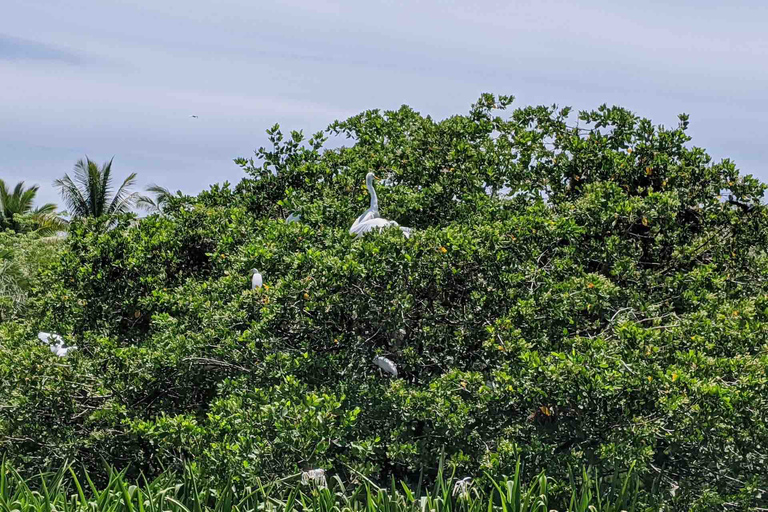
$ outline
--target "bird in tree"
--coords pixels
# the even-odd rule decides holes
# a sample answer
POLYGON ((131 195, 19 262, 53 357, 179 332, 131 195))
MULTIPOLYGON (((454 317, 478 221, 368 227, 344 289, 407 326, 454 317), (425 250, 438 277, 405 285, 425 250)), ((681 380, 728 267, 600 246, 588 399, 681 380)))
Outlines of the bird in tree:
POLYGON ((67 174, 63 178, 55 180, 54 185, 58 187, 71 215, 75 217, 98 217, 129 212, 139 199, 140 195, 130 190, 136 181, 136 173, 131 173, 113 195, 112 190, 112 159, 100 167, 87 157, 77 161, 74 167, 74 179, 67 174))
POLYGON ((173 197, 182 197, 182 193, 179 189, 174 195, 169 189, 158 185, 152 184, 146 188, 146 191, 154 194, 154 198, 147 196, 139 196, 136 203, 137 206, 146 210, 152 213, 160 213, 173 197))
POLYGON ((258 270, 254 268, 255 269, 251 269, 250 273, 252 277, 251 282, 251 289, 261 288, 263 283, 263 278, 261 274, 258 270))
POLYGON ((410 228, 400 226, 397 222, 385 219, 380 216, 377 195, 373 186, 373 181, 376 176, 372 173, 368 173, 366 177, 366 184, 370 197, 370 207, 355 220, 349 231, 352 234, 359 237, 365 233, 373 231, 380 231, 385 228, 392 227, 398 227, 404 234, 408 238, 411 232, 410 228))
POLYGON ((46 203, 34 209, 33 203, 39 189, 37 185, 25 188, 23 181, 16 184, 12 192, 1 178, 0 180, 0 229, 10 229, 18 233, 34 231, 43 234, 52 234, 65 228, 66 224, 56 213, 56 205, 52 203, 46 203))

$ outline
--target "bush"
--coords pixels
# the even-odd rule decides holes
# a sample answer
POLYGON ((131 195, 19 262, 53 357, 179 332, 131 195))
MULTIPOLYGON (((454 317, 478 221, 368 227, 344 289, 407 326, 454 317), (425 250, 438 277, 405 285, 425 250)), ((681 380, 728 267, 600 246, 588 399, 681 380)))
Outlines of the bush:
POLYGON ((572 467, 591 465, 604 475, 634 467, 648 489, 656 482, 679 505, 739 494, 754 500, 767 485, 768 401, 766 209, 759 203, 766 187, 727 160, 714 164, 702 149, 688 146, 685 115, 676 129, 664 129, 615 106, 577 114, 582 127, 573 127, 569 110, 544 107, 517 109, 505 120, 499 114, 512 98, 484 95, 468 114, 437 122, 406 107, 394 112, 370 111, 330 126, 326 134, 347 137, 353 144, 327 150, 323 133, 305 142, 298 131, 285 138, 277 127, 269 131, 274 147, 258 151, 258 161, 238 159, 249 176, 234 188, 217 186, 193 199, 175 198, 164 212, 135 224, 124 218, 111 230, 103 220, 74 222, 64 254, 37 284, 27 320, 0 326, 0 440, 17 463, 36 468, 75 457, 93 468, 101 458, 156 473, 162 466, 191 460, 211 473, 249 480, 258 475, 285 475, 306 467, 324 467, 345 474, 347 466, 374 479, 432 477, 443 449, 461 474, 510 474, 518 459, 559 479, 572 467), (354 239, 347 233, 353 219, 368 206, 363 177, 371 170, 386 180, 377 185, 383 216, 414 229, 408 240, 397 229, 354 239), (62 362, 34 339, 37 330, 58 331, 81 348, 62 362), (383 373, 371 361, 379 354, 398 364, 397 378, 383 373), (263 274, 265 287, 251 291, 248 270, 255 267, 263 274), (281 219, 300 209, 302 222, 287 224, 281 219))
POLYGON ((25 305, 28 291, 38 272, 57 259, 59 252, 63 245, 61 240, 55 237, 41 237, 36 234, 17 234, 11 231, 0 232, 0 322, 4 322, 21 315, 25 305))

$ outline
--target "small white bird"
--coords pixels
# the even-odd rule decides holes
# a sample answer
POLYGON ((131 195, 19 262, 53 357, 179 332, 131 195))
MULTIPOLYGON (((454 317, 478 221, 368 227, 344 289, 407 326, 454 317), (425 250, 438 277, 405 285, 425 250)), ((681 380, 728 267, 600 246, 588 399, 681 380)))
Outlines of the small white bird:
POLYGON ((254 268, 250 272, 252 276, 251 283, 251 289, 261 288, 263 283, 262 275, 258 272, 258 270, 254 268))
POLYGON ((286 218, 285 222, 288 223, 299 222, 301 219, 301 214, 296 212, 294 212, 286 218))
POLYGON ((410 228, 400 226, 397 222, 388 220, 380 217, 378 203, 378 199, 373 185, 373 181, 376 176, 372 173, 368 173, 366 177, 366 186, 370 195, 370 207, 355 220, 349 231, 350 233, 358 237, 370 231, 383 229, 389 227, 399 227, 403 232, 406 237, 410 237, 410 228))
POLYGON ((55 333, 39 332, 38 337, 44 344, 48 345, 51 351, 52 352, 59 357, 65 357, 71 351, 77 349, 77 346, 66 347, 64 340, 61 336, 55 333))
POLYGON ((387 373, 397 377, 398 373, 396 365, 390 360, 381 356, 377 356, 373 359, 373 363, 387 373))

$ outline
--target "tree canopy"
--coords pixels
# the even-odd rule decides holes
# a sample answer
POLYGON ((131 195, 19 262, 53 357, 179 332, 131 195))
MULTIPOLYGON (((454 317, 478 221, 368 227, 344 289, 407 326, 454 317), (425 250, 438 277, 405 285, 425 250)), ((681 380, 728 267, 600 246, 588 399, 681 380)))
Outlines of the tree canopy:
POLYGON ((234 187, 219 184, 193 198, 172 198, 163 211, 134 224, 124 217, 110 230, 104 218, 74 222, 60 259, 41 274, 26 320, 0 325, 0 441, 14 458, 33 468, 73 457, 95 467, 102 458, 151 472, 176 461, 191 460, 212 473, 244 478, 319 466, 343 474, 353 469, 373 478, 430 476, 442 452, 463 473, 512 473, 518 457, 530 468, 561 477, 585 463, 607 474, 634 466, 648 486, 660 485, 675 504, 708 503, 768 487, 768 376, 767 212, 761 202, 766 186, 728 161, 713 162, 703 149, 691 146, 686 115, 675 128, 659 127, 623 108, 605 106, 579 114, 557 106, 517 108, 506 115, 512 97, 483 95, 467 114, 436 121, 405 106, 395 111, 366 111, 305 140, 301 132, 268 131, 272 147, 258 150, 255 158, 236 160, 248 176, 234 187), (347 229, 368 203, 363 179, 371 170, 383 179, 377 186, 382 216, 413 228, 409 239, 396 228, 354 239, 347 229), (34 337, 38 330, 58 332, 81 347, 61 364, 34 337), (384 373, 373 362, 378 355, 397 364, 397 376, 384 373), (249 269, 261 271, 265 286, 251 290, 249 269), (343 146, 325 145, 329 136, 347 140, 343 146), (282 220, 300 210, 300 223, 282 220))

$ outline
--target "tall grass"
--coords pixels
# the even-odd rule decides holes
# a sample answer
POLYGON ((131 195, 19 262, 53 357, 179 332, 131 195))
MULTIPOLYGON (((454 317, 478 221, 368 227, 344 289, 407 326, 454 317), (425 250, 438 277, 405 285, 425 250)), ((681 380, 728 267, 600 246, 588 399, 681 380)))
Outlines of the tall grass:
POLYGON ((142 479, 137 483, 126 481, 125 473, 109 469, 105 487, 99 489, 87 474, 79 478, 71 466, 27 480, 3 461, 0 465, 0 512, 233 512, 261 511, 266 512, 546 512, 552 510, 575 512, 634 512, 638 494, 637 479, 630 473, 615 481, 617 485, 609 485, 585 471, 580 475, 581 482, 564 504, 552 501, 551 482, 543 472, 526 484, 522 482, 520 465, 510 478, 494 479, 486 475, 465 488, 452 476, 441 474, 431 489, 411 489, 406 483, 393 481, 386 490, 359 474, 359 484, 347 485, 337 476, 330 479, 327 486, 301 483, 300 474, 270 482, 255 481, 250 487, 231 483, 211 488, 192 471, 187 470, 181 475, 166 473, 152 480, 142 479))

